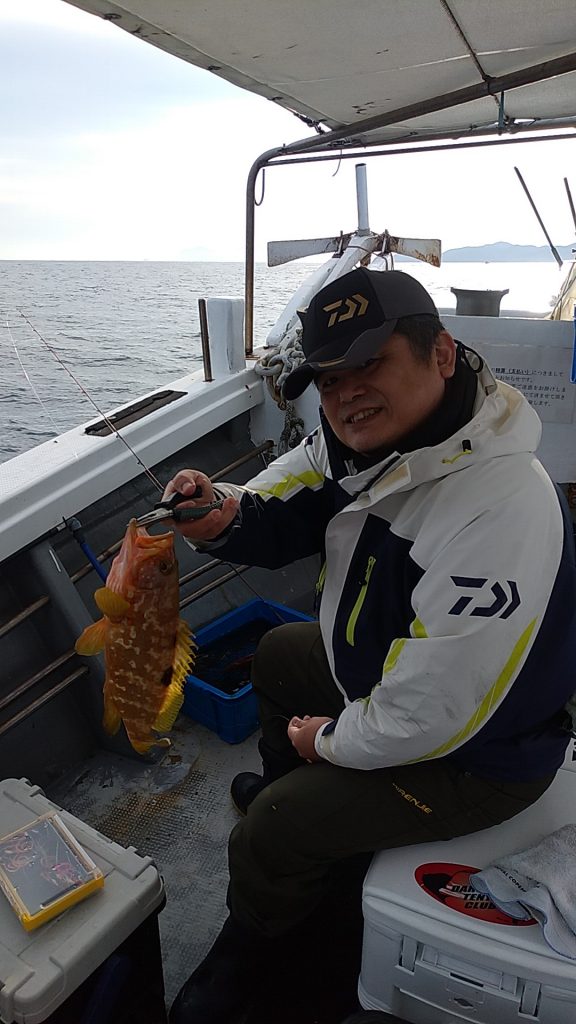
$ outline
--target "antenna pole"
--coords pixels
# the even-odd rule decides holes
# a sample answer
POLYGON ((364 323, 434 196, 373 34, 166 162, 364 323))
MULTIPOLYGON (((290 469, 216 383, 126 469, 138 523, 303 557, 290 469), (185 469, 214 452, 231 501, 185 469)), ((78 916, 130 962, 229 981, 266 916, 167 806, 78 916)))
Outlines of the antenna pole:
POLYGON ((527 187, 521 173, 517 167, 513 167, 516 173, 534 212, 542 229, 554 258, 558 264, 559 268, 562 268, 563 262, 557 250, 553 244, 527 187))
POLYGON ((358 235, 370 234, 368 208, 367 183, 366 170, 366 164, 356 164, 356 187, 357 199, 358 221, 358 235))

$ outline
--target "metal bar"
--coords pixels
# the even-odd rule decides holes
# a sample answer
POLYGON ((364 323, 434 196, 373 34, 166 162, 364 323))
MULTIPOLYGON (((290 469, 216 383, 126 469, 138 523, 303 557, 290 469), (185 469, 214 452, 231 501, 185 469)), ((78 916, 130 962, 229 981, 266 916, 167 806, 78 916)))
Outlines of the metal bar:
MULTIPOLYGON (((480 139, 476 141, 452 142, 441 142, 436 145, 420 145, 419 141, 425 141, 425 136, 411 144, 401 148, 387 149, 371 149, 368 155, 372 157, 402 155, 464 149, 527 143, 562 140, 574 141, 576 137, 576 131, 569 134, 548 134, 534 138, 522 136, 514 136, 512 131, 512 137, 485 139, 480 139)), ((276 159, 269 167, 299 164, 309 164, 326 161, 355 160, 366 155, 365 151, 350 150, 345 152, 331 152, 324 154, 311 156, 306 155, 283 159, 276 159)), ((524 132, 541 130, 535 126, 531 128, 523 128, 524 132)), ((491 131, 477 134, 495 134, 491 131)), ((389 143, 395 145, 398 143, 389 143)))
POLYGON ((12 703, 43 679, 53 671, 70 660, 75 656, 76 652, 72 649, 64 654, 24 682, 14 690, 0 699, 0 710, 12 703))
POLYGON ((212 374, 210 348, 206 304, 206 300, 201 297, 198 301, 202 353, 204 370, 204 380, 211 383, 214 379, 212 374))
POLYGON ((179 581, 179 587, 182 587, 197 578, 209 571, 221 565, 221 561, 217 559, 213 559, 196 569, 182 576, 179 581))
POLYGON ((393 124, 472 102, 484 98, 566 74, 576 70, 576 53, 571 53, 533 66, 488 79, 483 82, 389 111, 385 114, 376 115, 328 132, 322 135, 296 141, 283 147, 285 154, 302 153, 318 149, 327 149, 337 144, 341 146, 352 143, 353 138, 393 124))
POLYGON ((226 582, 237 577, 241 573, 245 571, 251 567, 246 565, 241 565, 234 570, 220 577, 216 580, 190 595, 181 601, 179 606, 180 610, 206 594, 207 594, 226 582))
MULTIPOLYGON (((41 608, 49 604, 50 600, 48 596, 43 596, 4 624, 0 629, 0 638, 6 634, 41 608)), ((92 567, 90 565, 87 570, 90 571, 92 567)))
POLYGON ((27 718, 42 706, 75 681, 88 673, 88 669, 84 667, 77 670, 52 688, 27 707, 0 726, 0 736, 27 718))
MULTIPOLYGON (((446 0, 439 0, 453 26, 464 44, 480 76, 484 82, 489 82, 489 77, 483 68, 479 60, 476 52, 473 48, 463 30, 451 8, 446 0)), ((495 98, 497 103, 499 101, 495 98)))
MULTIPOLYGON (((317 138, 266 151, 253 163, 248 176, 246 194, 245 300, 245 350, 247 357, 253 354, 254 308, 254 259, 255 237, 255 184, 258 173, 262 167, 334 160, 357 159, 362 154, 357 152, 329 152, 314 156, 305 155, 310 149, 329 150, 334 138, 334 133, 327 133, 317 138), (286 153, 299 153, 301 145, 302 156, 287 157, 286 153)), ((422 147, 417 140, 410 146, 392 150, 388 149, 372 150, 369 141, 355 146, 357 150, 361 145, 370 151, 371 156, 401 155, 416 152, 429 152, 525 142, 548 141, 559 139, 573 139, 574 135, 555 134, 531 138, 499 138, 469 142, 442 142, 442 136, 422 136, 421 140, 440 138, 439 145, 422 147)), ((543 130, 540 124, 521 126, 511 124, 506 126, 506 133, 539 131, 543 130)), ((475 134, 494 134, 495 129, 491 128, 475 134)), ((574 121, 565 121, 562 127, 574 125, 574 121)), ((397 145, 400 140, 390 140, 389 145, 397 145)), ((458 138, 457 134, 452 134, 449 138, 458 138)))
POLYGON ((224 477, 237 468, 256 457, 273 448, 275 443, 271 440, 267 440, 236 460, 210 476, 211 481, 215 482, 224 477))
POLYGON ((358 213, 358 234, 368 234, 370 230, 369 225, 368 200, 367 187, 366 164, 362 163, 357 165, 355 169, 356 173, 357 215, 358 213))
POLYGON ((252 355, 253 349, 254 301, 255 219, 255 183, 259 167, 258 162, 250 170, 247 183, 246 202, 245 256, 245 305, 244 338, 245 354, 248 359, 252 355))
POLYGON ((536 217, 545 236, 551 251, 560 269, 562 266, 563 262, 549 235, 530 193, 521 173, 517 167, 513 167, 536 217))
POLYGON ((246 190, 246 220, 245 243, 245 317, 244 324, 245 354, 248 359, 253 355, 254 298, 254 260, 255 238, 255 187, 258 174, 261 168, 265 167, 273 157, 283 153, 285 147, 279 147, 264 152, 253 164, 248 175, 246 190))

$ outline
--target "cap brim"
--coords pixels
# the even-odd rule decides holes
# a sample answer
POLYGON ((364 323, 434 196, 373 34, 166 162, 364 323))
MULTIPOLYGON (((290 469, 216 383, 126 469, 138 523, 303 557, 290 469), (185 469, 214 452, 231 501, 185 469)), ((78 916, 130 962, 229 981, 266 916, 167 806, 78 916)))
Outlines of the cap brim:
POLYGON ((356 337, 341 356, 329 358, 334 351, 334 345, 326 346, 311 353, 310 357, 289 374, 284 383, 282 391, 285 399, 292 401, 301 395, 317 374, 331 371, 337 371, 355 368, 372 359, 395 329, 397 320, 389 320, 374 328, 364 332, 356 337))
POLYGON ((315 372, 314 368, 309 364, 305 362, 292 371, 286 379, 282 388, 282 395, 287 401, 292 401, 301 396, 313 379, 315 372))

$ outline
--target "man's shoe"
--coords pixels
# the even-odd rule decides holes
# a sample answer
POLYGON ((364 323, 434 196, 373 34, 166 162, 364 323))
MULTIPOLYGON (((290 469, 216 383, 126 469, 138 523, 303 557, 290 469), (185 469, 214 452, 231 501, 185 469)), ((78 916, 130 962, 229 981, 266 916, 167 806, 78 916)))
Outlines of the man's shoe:
POLYGON ((268 781, 262 776, 252 772, 242 772, 235 776, 231 784, 230 790, 232 801, 236 809, 241 815, 245 816, 249 806, 260 792, 268 785, 268 781))

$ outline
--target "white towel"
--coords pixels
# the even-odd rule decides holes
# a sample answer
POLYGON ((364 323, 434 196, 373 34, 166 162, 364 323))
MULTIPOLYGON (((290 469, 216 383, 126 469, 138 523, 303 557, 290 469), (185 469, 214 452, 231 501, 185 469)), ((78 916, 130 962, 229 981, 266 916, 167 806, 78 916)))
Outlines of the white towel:
POLYGON ((550 947, 564 956, 576 959, 576 824, 567 824, 532 847, 503 857, 478 873, 470 876, 470 882, 477 891, 487 894, 499 908, 515 919, 525 920, 532 916, 542 927, 544 936, 550 947))

